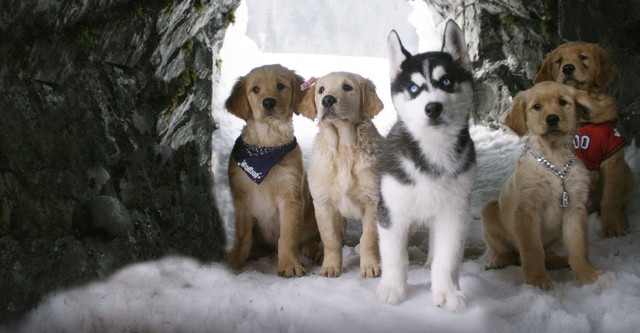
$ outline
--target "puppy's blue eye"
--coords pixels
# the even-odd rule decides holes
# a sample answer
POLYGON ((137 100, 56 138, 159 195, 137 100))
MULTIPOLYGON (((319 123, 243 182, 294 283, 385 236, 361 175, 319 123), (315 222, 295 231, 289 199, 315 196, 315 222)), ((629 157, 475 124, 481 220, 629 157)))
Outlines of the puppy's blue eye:
POLYGON ((411 84, 409 88, 410 93, 415 94, 419 91, 419 86, 415 84, 411 84))
POLYGON ((451 87, 453 84, 453 80, 447 76, 445 76, 440 79, 441 84, 445 87, 451 87))

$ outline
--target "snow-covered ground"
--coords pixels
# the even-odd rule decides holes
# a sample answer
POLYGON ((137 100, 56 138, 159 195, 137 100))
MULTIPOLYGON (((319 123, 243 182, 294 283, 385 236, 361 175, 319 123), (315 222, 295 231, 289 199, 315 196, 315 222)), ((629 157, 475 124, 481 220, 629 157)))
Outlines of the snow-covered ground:
MULTIPOLYGON (((458 314, 434 307, 430 290, 430 271, 423 268, 427 246, 426 231, 420 230, 411 238, 408 299, 396 306, 380 303, 374 294, 380 279, 362 279, 359 272, 358 224, 350 224, 344 249, 344 274, 334 279, 319 277, 319 267, 305 261, 311 272, 305 277, 285 279, 277 276, 276 258, 272 256, 248 263, 241 272, 233 272, 223 263, 200 263, 190 258, 170 257, 125 267, 108 278, 69 290, 62 290, 49 295, 15 330, 21 332, 371 332, 637 332, 640 326, 640 244, 639 240, 640 194, 637 185, 629 210, 631 232, 622 238, 604 239, 599 236, 599 218, 594 215, 590 216, 589 248, 592 262, 606 273, 593 285, 581 285, 568 269, 552 271, 553 289, 547 292, 524 284, 521 269, 515 266, 500 270, 484 270, 486 259, 479 212, 485 201, 496 198, 503 182, 513 169, 515 157, 522 151, 522 140, 509 133, 473 125, 472 132, 478 155, 478 179, 472 196, 473 217, 461 272, 460 285, 468 300, 466 311, 458 314)), ((243 37, 242 23, 228 32, 228 39, 223 50, 223 75, 214 99, 214 116, 222 128, 214 134, 216 149, 212 165, 217 185, 217 200, 229 232, 233 214, 225 177, 228 152, 243 123, 226 112, 221 106, 235 79, 260 64, 281 63, 307 78, 338 70, 352 71, 373 79, 386 108, 375 119, 375 123, 384 135, 396 119, 388 91, 388 65, 385 59, 373 58, 261 53, 251 41, 243 37)), ((317 128, 312 121, 295 116, 296 135, 307 159, 317 128)), ((627 148, 627 159, 640 183, 640 150, 634 146, 627 148)))

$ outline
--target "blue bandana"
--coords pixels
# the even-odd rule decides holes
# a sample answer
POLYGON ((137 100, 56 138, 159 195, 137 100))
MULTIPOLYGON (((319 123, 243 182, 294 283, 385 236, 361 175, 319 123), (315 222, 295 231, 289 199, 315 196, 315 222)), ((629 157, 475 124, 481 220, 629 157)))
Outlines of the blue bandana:
POLYGON ((275 165, 289 152, 297 146, 297 141, 295 136, 291 142, 280 146, 266 147, 255 146, 247 144, 238 136, 232 151, 232 155, 235 159, 238 165, 255 183, 260 184, 266 177, 271 168, 275 165))

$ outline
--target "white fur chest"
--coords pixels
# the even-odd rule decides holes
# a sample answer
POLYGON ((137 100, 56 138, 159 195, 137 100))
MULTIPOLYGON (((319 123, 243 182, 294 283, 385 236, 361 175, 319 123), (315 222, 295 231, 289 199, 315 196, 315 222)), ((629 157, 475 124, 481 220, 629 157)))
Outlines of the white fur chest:
POLYGON ((401 161, 402 167, 412 182, 408 184, 401 181, 390 175, 384 175, 381 180, 381 192, 388 206, 396 210, 395 214, 403 215, 410 220, 425 222, 446 208, 469 209, 469 195, 475 181, 476 166, 470 167, 466 172, 459 174, 455 177, 439 177, 435 178, 420 171, 410 160, 403 158, 401 161))

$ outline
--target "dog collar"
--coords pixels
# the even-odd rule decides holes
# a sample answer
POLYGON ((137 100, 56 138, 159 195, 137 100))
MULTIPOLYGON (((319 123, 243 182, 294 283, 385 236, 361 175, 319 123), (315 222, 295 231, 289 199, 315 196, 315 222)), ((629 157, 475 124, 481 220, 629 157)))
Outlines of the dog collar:
POLYGON ((562 170, 559 169, 546 159, 542 156, 536 155, 532 148, 528 146, 524 146, 523 156, 528 152, 540 163, 551 171, 555 175, 560 179, 562 186, 563 192, 562 190, 561 205, 562 208, 566 208, 568 205, 568 193, 566 192, 564 182, 569 172, 573 166, 575 161, 575 155, 572 156, 565 164, 562 170))
POLYGON ((265 147, 250 145, 243 141, 239 136, 235 142, 231 155, 235 158, 237 164, 256 184, 260 184, 264 180, 271 169, 289 152, 297 146, 297 141, 295 137, 288 143, 283 145, 270 147, 265 147))

